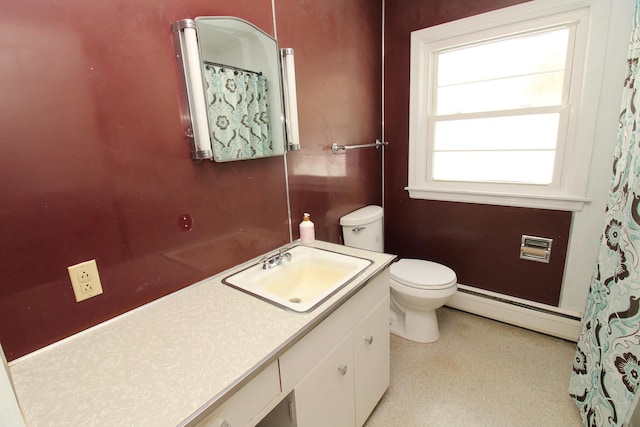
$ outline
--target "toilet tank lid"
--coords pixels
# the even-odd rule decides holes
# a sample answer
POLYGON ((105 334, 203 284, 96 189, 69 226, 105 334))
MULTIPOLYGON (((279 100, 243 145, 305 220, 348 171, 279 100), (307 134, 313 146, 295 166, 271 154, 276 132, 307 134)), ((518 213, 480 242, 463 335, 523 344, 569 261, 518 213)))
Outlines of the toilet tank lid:
POLYGON ((455 272, 447 266, 430 261, 414 259, 400 259, 399 261, 391 265, 390 270, 391 277, 396 279, 408 285, 416 287, 439 287, 451 285, 456 283, 457 279, 455 272))
POLYGON ((374 205, 370 205, 365 207, 358 209, 346 215, 341 217, 340 222, 340 226, 354 226, 366 224, 373 222, 383 217, 383 211, 382 207, 374 205))

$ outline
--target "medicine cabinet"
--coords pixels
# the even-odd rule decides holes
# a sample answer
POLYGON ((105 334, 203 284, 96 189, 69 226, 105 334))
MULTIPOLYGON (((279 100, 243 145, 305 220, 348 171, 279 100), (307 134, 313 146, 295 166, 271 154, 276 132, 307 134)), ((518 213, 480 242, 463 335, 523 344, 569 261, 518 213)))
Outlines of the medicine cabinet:
POLYGON ((279 50, 276 40, 256 26, 242 19, 233 17, 198 17, 194 20, 186 19, 175 22, 172 27, 181 83, 182 117, 185 133, 191 149, 191 156, 193 160, 209 159, 221 162, 269 157, 281 155, 288 149, 299 149, 297 126, 297 108, 292 48, 279 50))

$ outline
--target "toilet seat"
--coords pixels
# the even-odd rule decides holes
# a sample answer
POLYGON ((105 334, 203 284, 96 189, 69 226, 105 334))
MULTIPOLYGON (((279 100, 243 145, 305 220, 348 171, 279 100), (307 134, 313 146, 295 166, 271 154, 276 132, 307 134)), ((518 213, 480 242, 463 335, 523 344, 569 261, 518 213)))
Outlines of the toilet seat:
POLYGON ((402 259, 390 266, 390 274, 392 279, 405 286, 418 289, 444 289, 456 285, 457 279, 455 272, 451 269, 441 264, 425 260, 411 259, 402 259))

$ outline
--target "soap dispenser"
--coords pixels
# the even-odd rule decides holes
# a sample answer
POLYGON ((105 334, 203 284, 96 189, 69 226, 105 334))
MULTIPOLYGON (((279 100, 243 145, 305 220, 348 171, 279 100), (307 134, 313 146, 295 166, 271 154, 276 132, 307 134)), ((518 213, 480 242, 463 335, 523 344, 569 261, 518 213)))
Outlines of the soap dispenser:
POLYGON ((311 243, 315 241, 315 234, 314 225, 310 218, 310 213, 304 213, 303 220, 299 225, 300 233, 300 239, 302 243, 311 243))

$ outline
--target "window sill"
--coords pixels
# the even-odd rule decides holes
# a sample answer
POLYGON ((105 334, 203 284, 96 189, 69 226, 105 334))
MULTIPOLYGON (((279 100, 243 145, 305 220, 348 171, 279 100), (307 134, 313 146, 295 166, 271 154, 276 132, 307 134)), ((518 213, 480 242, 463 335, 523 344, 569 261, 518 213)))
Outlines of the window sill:
POLYGON ((581 211, 585 203, 591 202, 589 198, 572 195, 562 194, 540 194, 504 193, 485 191, 451 190, 436 189, 416 187, 405 187, 409 194, 410 198, 419 199, 470 203, 494 205, 568 211, 581 211))

